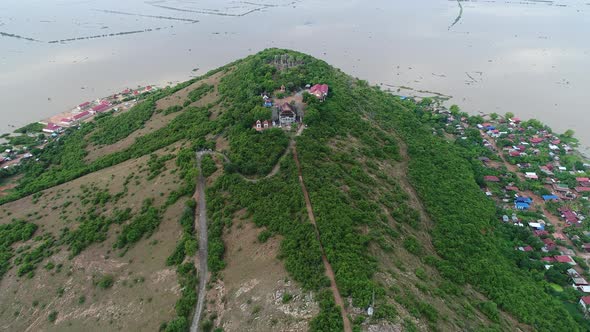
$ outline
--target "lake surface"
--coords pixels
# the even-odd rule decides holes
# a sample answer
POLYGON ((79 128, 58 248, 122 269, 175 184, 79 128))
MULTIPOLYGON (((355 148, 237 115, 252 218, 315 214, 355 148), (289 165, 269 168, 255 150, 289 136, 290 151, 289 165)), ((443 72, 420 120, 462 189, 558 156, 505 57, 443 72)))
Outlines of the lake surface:
POLYGON ((268 47, 290 48, 316 56, 351 74, 387 88, 409 87, 416 91, 402 89, 400 93, 409 95, 419 90, 431 91, 454 97, 450 100, 469 113, 512 112, 524 118, 536 117, 560 132, 572 127, 586 148, 590 146, 590 100, 586 96, 590 81, 590 1, 465 1, 423 0, 418 1, 384 0, 367 1, 301 0, 204 1, 176 0, 147 1, 131 0, 1 0, 0 6, 0 71, 0 133, 11 131, 17 126, 42 119, 73 107, 81 102, 114 93, 128 87, 149 84, 163 85, 184 80, 268 47))

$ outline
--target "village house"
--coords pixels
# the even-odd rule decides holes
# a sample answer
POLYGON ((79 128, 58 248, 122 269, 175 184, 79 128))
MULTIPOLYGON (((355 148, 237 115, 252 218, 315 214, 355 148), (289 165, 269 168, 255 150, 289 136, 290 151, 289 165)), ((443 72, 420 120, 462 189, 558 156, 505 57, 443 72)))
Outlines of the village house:
POLYGON ((273 105, 272 99, 265 94, 264 93, 262 97, 263 99, 263 106, 266 107, 272 107, 273 105))
POLYGON ((257 120, 254 126, 252 127, 257 131, 262 131, 271 128, 270 123, 268 120, 260 121, 262 120, 257 120))
POLYGON ((555 195, 542 195, 543 200, 546 201, 559 201, 559 197, 555 195))
POLYGON ((553 176, 554 174, 546 165, 540 167, 541 172, 542 172, 547 175, 549 176, 553 176))
MULTIPOLYGON (((517 196, 514 201, 515 207, 518 210, 528 210, 533 202, 531 198, 519 196, 517 196)), ((543 227, 544 228, 539 228, 541 229, 545 228, 543 227)))
POLYGON ((42 130, 43 132, 52 134, 61 132, 63 129, 62 127, 54 123, 49 122, 42 130))
POLYGON ((281 103, 283 104, 277 106, 277 115, 280 126, 289 126, 293 123, 295 123, 299 120, 297 115, 297 111, 294 106, 288 103, 281 103))
POLYGON ((561 213, 561 217, 565 219, 565 221, 569 224, 573 224, 578 223, 578 218, 576 214, 572 211, 569 209, 565 207, 561 207, 557 210, 561 213))
POLYGON ((543 222, 542 220, 539 222, 530 222, 528 223, 529 227, 530 227, 534 230, 544 230, 545 226, 544 220, 543 222))
POLYGON ((315 96, 322 101, 327 97, 329 90, 329 88, 327 84, 316 84, 310 88, 309 93, 315 96))
POLYGON ((516 150, 511 150, 509 153, 510 156, 513 157, 519 157, 521 156, 521 152, 516 150))
POLYGON ((547 231, 543 230, 535 230, 534 232, 533 230, 533 235, 539 237, 543 236, 547 236, 550 234, 547 231))
POLYGON ((78 122, 88 118, 92 116, 92 113, 89 111, 84 111, 77 114, 76 114, 71 118, 74 122, 78 122))
POLYGON ((521 246, 516 248, 517 250, 525 252, 532 252, 534 249, 529 245, 528 245, 524 247, 521 246))
POLYGON ((554 256, 556 262, 561 263, 566 263, 574 266, 577 265, 575 261, 573 260, 571 256, 565 255, 556 255, 558 256, 554 256))
POLYGON ((111 106, 108 102, 103 102, 98 105, 92 108, 91 111, 95 113, 102 113, 108 110, 111 106))
POLYGON ((580 277, 579 273, 573 268, 569 268, 566 272, 571 278, 576 278, 580 277))
POLYGON ((500 182, 500 179, 496 176, 484 176, 484 181, 489 182, 500 182))
POLYGON ((552 189, 558 192, 561 192, 566 193, 570 192, 570 190, 568 186, 564 184, 558 183, 554 183, 552 187, 554 188, 552 189))
POLYGON ((77 106, 78 111, 84 111, 90 108, 91 107, 91 103, 89 102, 85 102, 77 106))
POLYGON ((577 276, 579 277, 572 277, 573 287, 576 288, 576 286, 587 286, 588 284, 588 283, 584 278, 577 276))
POLYGON ((544 242, 544 247, 543 247, 546 251, 550 251, 556 249, 556 244, 553 240, 549 238, 544 238, 546 239, 542 239, 543 244, 544 242))
POLYGON ((584 312, 588 312, 588 311, 590 307, 590 296, 585 296, 581 298, 579 302, 580 306, 583 308, 584 312))
POLYGON ((72 118, 63 118, 60 120, 60 124, 67 127, 71 126, 73 123, 73 122, 72 118))
POLYGON ((554 263, 556 260, 552 257, 546 256, 548 257, 545 257, 541 258, 541 261, 548 263, 554 263))

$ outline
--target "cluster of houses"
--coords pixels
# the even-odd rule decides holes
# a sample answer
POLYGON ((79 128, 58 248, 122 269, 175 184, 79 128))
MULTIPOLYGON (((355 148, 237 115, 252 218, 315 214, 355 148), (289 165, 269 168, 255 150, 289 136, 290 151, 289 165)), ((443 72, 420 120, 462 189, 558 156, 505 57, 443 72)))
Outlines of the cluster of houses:
MULTIPOLYGON (((263 102, 263 106, 272 109, 272 118, 263 120, 259 119, 254 123, 253 128, 257 131, 262 131, 274 127, 290 129, 293 124, 302 122, 303 116, 303 110, 297 107, 294 102, 280 102, 275 104, 268 94, 263 92, 262 96, 263 102)), ((328 94, 329 88, 327 84, 317 84, 313 86, 307 86, 307 92, 317 97, 320 101, 324 101, 328 94)), ((280 92, 286 92, 285 86, 281 86, 280 92)))
MULTIPOLYGON (((573 258, 579 255, 571 247, 590 254, 590 243, 585 243, 590 237, 590 231, 582 231, 570 232, 568 227, 578 228, 583 227, 585 218, 578 208, 583 201, 589 199, 590 188, 589 165, 581 161, 576 163, 578 169, 572 169, 571 156, 567 167, 563 160, 565 155, 571 155, 575 150, 561 138, 545 129, 537 129, 524 125, 520 118, 490 120, 476 125, 480 132, 483 146, 490 152, 478 159, 488 168, 493 169, 492 175, 485 175, 482 181, 486 184, 482 188, 486 195, 492 197, 495 193, 502 192, 504 197, 498 199, 500 204, 504 203, 505 213, 502 217, 502 222, 521 227, 527 227, 542 242, 541 253, 541 260, 547 270, 559 263, 572 265, 568 272, 572 287, 585 294, 578 302, 584 311, 590 313, 590 285, 581 275, 584 270, 573 258), (538 200, 524 193, 514 181, 515 175, 521 183, 528 182, 526 188, 535 191, 542 189, 538 200), (545 220, 550 208, 544 204, 552 204, 550 210, 557 208, 556 216, 564 224, 552 225, 545 220), (498 170, 503 169, 503 165, 511 171, 498 176, 498 170), (533 217, 529 210, 535 210, 539 214, 538 218, 533 217), (499 156, 493 162, 490 158, 491 154, 499 156)), ((454 115, 442 106, 431 110, 435 113, 446 117, 447 131, 452 128, 458 139, 467 139, 465 133, 468 128, 473 127, 473 119, 454 115)), ((524 252, 535 252, 533 246, 525 244, 514 249, 524 252)))
POLYGON ((76 125, 85 120, 88 119, 97 114, 103 113, 111 110, 112 104, 107 100, 98 100, 93 103, 89 102, 85 102, 77 106, 75 110, 71 114, 71 116, 61 118, 58 123, 48 122, 42 130, 43 132, 51 134, 57 134, 61 132, 66 128, 76 125))
POLYGON ((143 94, 157 90, 152 86, 147 86, 136 89, 131 89, 127 88, 119 93, 110 96, 103 99, 98 99, 92 102, 88 101, 80 104, 65 116, 54 121, 47 121, 45 126, 42 131, 55 136, 60 133, 66 128, 74 126, 85 120, 89 119, 93 116, 113 110, 114 105, 121 103, 125 99, 136 97, 143 94))

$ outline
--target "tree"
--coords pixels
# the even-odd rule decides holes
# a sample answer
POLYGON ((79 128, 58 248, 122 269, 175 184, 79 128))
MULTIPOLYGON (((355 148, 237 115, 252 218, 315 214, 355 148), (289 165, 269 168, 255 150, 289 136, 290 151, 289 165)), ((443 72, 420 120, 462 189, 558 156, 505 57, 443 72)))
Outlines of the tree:
POLYGON ((490 118, 493 120, 497 120, 499 116, 498 114, 494 112, 495 113, 492 113, 490 114, 490 118))
POLYGON ((455 105, 451 105, 450 110, 451 114, 455 115, 455 116, 459 114, 460 110, 459 106, 454 104, 455 105))
POLYGON ((315 108, 308 108, 305 113, 304 119, 303 119, 306 124, 312 124, 320 120, 320 112, 315 108))
POLYGON ((167 332, 179 332, 188 330, 189 326, 188 325, 187 319, 184 317, 178 317, 168 323, 165 330, 167 332))
POLYGON ((514 117, 514 113, 510 112, 506 112, 508 113, 505 113, 505 119, 512 119, 514 117))
POLYGON ((424 106, 428 106, 432 105, 433 101, 432 98, 426 97, 425 98, 424 97, 420 103, 420 104, 424 106))
POLYGON ((569 129, 565 131, 564 136, 570 138, 574 136, 574 131, 571 129, 569 129))

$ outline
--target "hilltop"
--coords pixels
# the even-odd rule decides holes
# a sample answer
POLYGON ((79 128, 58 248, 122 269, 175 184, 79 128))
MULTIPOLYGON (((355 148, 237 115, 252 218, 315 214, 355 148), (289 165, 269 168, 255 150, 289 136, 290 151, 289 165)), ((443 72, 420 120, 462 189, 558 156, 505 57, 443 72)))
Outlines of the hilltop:
POLYGON ((28 143, 39 144, 18 166, 1 171, 4 189, 0 201, 0 328, 10 330, 148 330, 185 331, 192 325, 204 331, 454 331, 584 331, 589 327, 576 307, 580 294, 573 290, 556 294, 540 266, 527 266, 532 257, 515 255, 514 245, 534 236, 530 229, 502 223, 503 208, 481 190, 484 176, 501 175, 483 171, 480 133, 440 131, 440 123, 453 123, 432 114, 440 113, 435 101, 401 98, 350 76, 313 57, 289 50, 268 49, 176 86, 151 91, 140 96, 132 108, 107 112, 74 124, 52 137, 29 136, 28 143))

